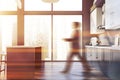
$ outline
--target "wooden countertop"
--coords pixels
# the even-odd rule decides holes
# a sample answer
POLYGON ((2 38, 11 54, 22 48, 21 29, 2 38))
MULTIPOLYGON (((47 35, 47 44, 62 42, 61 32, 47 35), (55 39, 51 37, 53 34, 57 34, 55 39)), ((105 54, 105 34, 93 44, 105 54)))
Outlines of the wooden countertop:
POLYGON ((42 47, 40 46, 25 46, 21 45, 19 46, 9 46, 6 48, 33 48, 42 47))

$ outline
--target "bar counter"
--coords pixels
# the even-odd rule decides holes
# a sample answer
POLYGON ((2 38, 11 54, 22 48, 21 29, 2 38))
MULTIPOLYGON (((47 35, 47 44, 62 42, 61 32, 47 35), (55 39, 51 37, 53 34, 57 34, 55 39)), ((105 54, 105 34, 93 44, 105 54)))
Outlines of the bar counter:
POLYGON ((7 79, 29 79, 27 80, 32 79, 34 79, 34 75, 35 69, 40 67, 40 63, 42 62, 41 57, 41 47, 37 46, 9 46, 11 47, 7 47, 7 79))

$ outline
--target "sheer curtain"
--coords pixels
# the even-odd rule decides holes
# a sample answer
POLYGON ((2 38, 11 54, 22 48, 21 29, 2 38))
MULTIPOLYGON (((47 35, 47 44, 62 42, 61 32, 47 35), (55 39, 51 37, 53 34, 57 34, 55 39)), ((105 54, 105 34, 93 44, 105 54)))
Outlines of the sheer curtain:
POLYGON ((42 48, 42 55, 43 53, 42 58, 45 59, 51 57, 49 54, 51 53, 50 49, 52 48, 50 48, 51 44, 51 16, 41 15, 35 15, 29 16, 29 15, 27 16, 26 14, 25 19, 25 45, 28 46, 41 46, 42 48))
POLYGON ((42 48, 43 60, 51 60, 51 55, 53 56, 53 60, 66 60, 66 57, 69 52, 69 43, 64 42, 62 39, 65 38, 69 38, 71 35, 72 29, 71 24, 73 21, 77 21, 83 23, 81 22, 82 20, 82 16, 80 15, 53 15, 53 26, 52 28, 51 21, 52 23, 51 15, 47 16, 48 15, 26 15, 25 18, 25 45, 28 46, 41 46, 42 48), (53 55, 51 50, 51 49, 53 49, 53 55), (52 30, 53 32, 51 32, 52 30), (53 33, 53 35, 51 34, 53 33))
MULTIPOLYGON (((71 37, 72 29, 72 22, 77 21, 82 23, 82 16, 80 15, 54 15, 53 18, 53 50, 54 48, 53 52, 54 50, 53 55, 53 60, 66 60, 67 54, 69 54, 69 51, 70 47, 69 42, 65 42, 64 43, 63 38, 70 38, 71 37)), ((81 43, 80 44, 81 46, 81 43)))
POLYGON ((0 29, 1 33, 0 31, 1 35, 0 37, 1 39, 0 38, 1 42, 0 40, 1 47, 1 51, 0 52, 6 53, 6 47, 8 46, 12 46, 12 44, 13 40, 12 42, 14 36, 13 35, 13 27, 18 25, 16 24, 17 22, 17 16, 3 15, 1 15, 0 18, 0 27, 1 31, 0 29))
POLYGON ((82 11, 82 0, 59 0, 59 2, 52 4, 54 5, 53 10, 56 11, 82 11), (63 8, 63 6, 64 6, 64 7, 63 8))
POLYGON ((17 11, 17 4, 15 0, 0 0, 0 11, 17 11))

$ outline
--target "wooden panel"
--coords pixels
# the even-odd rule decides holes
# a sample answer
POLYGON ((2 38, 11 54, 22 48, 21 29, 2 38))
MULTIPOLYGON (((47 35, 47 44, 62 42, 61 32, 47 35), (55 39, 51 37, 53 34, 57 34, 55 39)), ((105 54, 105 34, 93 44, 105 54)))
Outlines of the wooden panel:
POLYGON ((16 47, 8 47, 7 50, 7 79, 34 79, 34 75, 35 69, 36 67, 40 67, 40 64, 39 66, 41 59, 41 47, 25 47, 18 46, 16 47), (13 76, 18 75, 15 77, 13 76))

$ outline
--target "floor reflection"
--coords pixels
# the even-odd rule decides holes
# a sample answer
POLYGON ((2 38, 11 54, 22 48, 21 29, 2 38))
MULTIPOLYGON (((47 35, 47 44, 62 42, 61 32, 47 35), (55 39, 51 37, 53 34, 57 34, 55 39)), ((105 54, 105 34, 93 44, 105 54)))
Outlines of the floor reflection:
MULTIPOLYGON (((45 62, 44 65, 44 67, 38 68, 35 70, 34 75, 34 79, 37 80, 111 80, 105 76, 98 70, 97 70, 94 68, 90 66, 89 66, 88 62, 73 62, 73 63, 70 73, 66 74, 64 74, 60 73, 61 69, 63 69, 65 62, 45 62)), ((7 80, 5 75, 3 74, 5 73, 1 73, 0 80, 7 80)), ((14 76, 15 78, 15 75, 14 76)))
POLYGON ((90 66, 89 66, 88 62, 73 62, 73 63, 70 73, 66 74, 64 74, 60 73, 61 69, 63 68, 65 63, 63 62, 53 62, 52 64, 48 63, 44 64, 48 67, 45 68, 45 73, 46 77, 45 75, 45 80, 59 80, 57 79, 62 80, 110 80, 110 79, 106 77, 99 71, 94 68, 93 68, 90 66))

